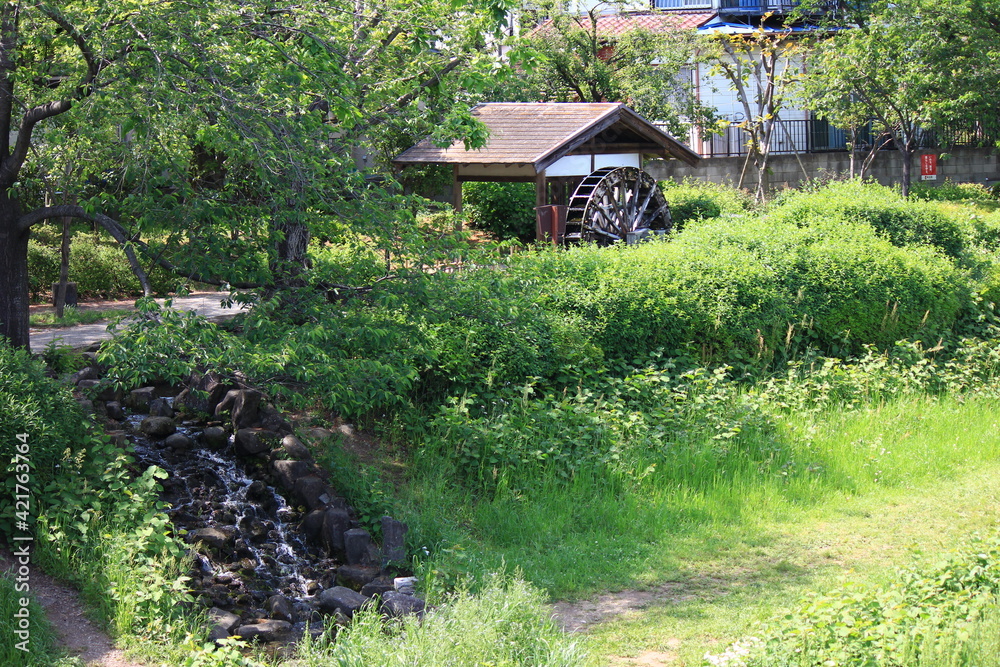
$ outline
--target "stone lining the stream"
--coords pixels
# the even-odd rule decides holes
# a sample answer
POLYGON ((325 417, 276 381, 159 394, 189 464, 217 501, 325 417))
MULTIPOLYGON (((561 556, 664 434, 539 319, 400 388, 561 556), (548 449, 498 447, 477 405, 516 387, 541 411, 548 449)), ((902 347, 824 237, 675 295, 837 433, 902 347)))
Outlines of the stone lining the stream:
MULTIPOLYGON (((377 546, 352 509, 327 482, 324 473, 283 415, 269 404, 261 391, 211 373, 192 377, 185 388, 144 387, 119 396, 100 381, 100 368, 94 364, 72 376, 82 406, 102 418, 113 441, 132 447, 139 466, 157 465, 169 474, 162 482, 162 498, 171 505, 168 512, 175 530, 184 536, 195 555, 190 584, 197 603, 208 609, 213 641, 233 635, 252 640, 284 644, 298 640, 307 628, 317 635, 327 623, 346 623, 363 604, 377 604, 385 616, 424 613, 424 601, 412 594, 412 577, 400 577, 398 591, 394 578, 406 572, 397 567, 405 558, 405 524, 387 516, 382 519, 383 545, 377 546)), ((317 440, 335 436, 333 431, 314 428, 310 435, 317 440)))

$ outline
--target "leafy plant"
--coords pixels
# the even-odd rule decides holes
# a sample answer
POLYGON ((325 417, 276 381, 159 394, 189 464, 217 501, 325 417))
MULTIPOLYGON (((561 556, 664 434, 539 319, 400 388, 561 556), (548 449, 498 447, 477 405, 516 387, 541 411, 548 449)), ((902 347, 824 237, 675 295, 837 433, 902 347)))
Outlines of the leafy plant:
POLYGON ((462 185, 464 201, 471 225, 477 228, 491 232, 500 240, 515 239, 525 242, 531 242, 535 237, 535 195, 533 185, 528 183, 511 183, 471 182, 462 185))
POLYGON ((975 627, 995 607, 1000 585, 1000 541, 973 539, 957 553, 938 563, 926 563, 900 570, 889 586, 877 589, 846 586, 830 593, 809 597, 794 611, 766 630, 766 639, 756 643, 749 656, 744 655, 742 665, 854 665, 875 664, 893 666, 920 664, 926 653, 934 653, 949 640, 955 640, 951 648, 955 656, 961 654, 975 627))

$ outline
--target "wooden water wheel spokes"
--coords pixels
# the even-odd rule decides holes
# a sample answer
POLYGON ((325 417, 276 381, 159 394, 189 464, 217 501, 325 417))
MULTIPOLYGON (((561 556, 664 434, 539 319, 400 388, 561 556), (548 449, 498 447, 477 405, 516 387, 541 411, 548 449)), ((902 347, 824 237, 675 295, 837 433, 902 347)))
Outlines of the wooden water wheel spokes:
POLYGON ((668 206, 654 179, 647 173, 635 167, 607 167, 597 170, 582 180, 570 201, 567 218, 567 239, 595 242, 601 245, 627 240, 629 234, 652 230, 670 230, 671 222, 668 206))

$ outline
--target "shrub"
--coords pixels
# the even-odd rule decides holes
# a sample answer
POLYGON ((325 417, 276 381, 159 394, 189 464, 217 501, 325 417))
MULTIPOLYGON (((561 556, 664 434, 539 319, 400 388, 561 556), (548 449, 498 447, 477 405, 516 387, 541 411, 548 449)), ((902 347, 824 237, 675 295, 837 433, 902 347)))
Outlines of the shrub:
POLYGON ((360 239, 353 239, 347 242, 333 243, 323 243, 315 240, 310 244, 309 258, 312 262, 311 278, 314 282, 350 285, 359 285, 367 283, 384 274, 386 269, 385 258, 380 256, 376 249, 360 239))
POLYGON ((752 206, 752 201, 746 193, 731 187, 692 179, 686 179, 681 183, 667 181, 660 184, 670 209, 674 231, 680 231, 688 222, 728 215, 736 215, 746 213, 752 206))
MULTIPOLYGON (((79 439, 80 427, 84 419, 78 405, 67 387, 45 376, 45 366, 30 357, 26 351, 12 349, 6 342, 0 341, 0 459, 6 467, 20 453, 18 461, 29 460, 31 468, 31 489, 42 489, 53 477, 61 460, 64 449, 79 439), (23 445, 20 452, 17 445, 23 445)), ((9 534, 13 518, 10 510, 14 494, 15 474, 5 475, 4 494, 0 501, 0 534, 9 534)))
POLYGON ((788 223, 804 226, 827 223, 832 221, 861 222, 871 226, 895 245, 929 244, 936 247, 953 258, 962 257, 967 241, 961 225, 930 204, 905 200, 896 191, 883 186, 855 181, 835 181, 816 191, 792 193, 782 198, 772 209, 768 217, 773 223, 788 223))
POLYGON ((919 182, 911 183, 910 196, 923 201, 964 201, 968 200, 979 201, 990 201, 996 199, 991 188, 979 183, 956 183, 947 178, 941 185, 919 182))
POLYGON ((471 225, 477 228, 491 232, 500 240, 515 239, 525 242, 531 242, 535 237, 535 190, 533 184, 520 183, 471 182, 463 185, 463 197, 471 225))
MULTIPOLYGON (((119 245, 95 233, 76 233, 71 241, 69 280, 77 283, 77 290, 80 297, 109 299, 143 295, 138 279, 133 274, 126 257, 119 245)), ((29 289, 33 300, 47 299, 50 293, 51 284, 59 280, 60 253, 58 248, 45 245, 33 239, 29 241, 28 269, 29 275, 29 289)), ((156 268, 148 272, 151 286, 156 293, 165 294, 172 290, 180 280, 161 269, 156 268)))
POLYGON ((962 273, 940 254, 925 248, 897 248, 877 236, 869 226, 846 222, 803 228, 794 225, 756 220, 716 219, 681 232, 670 242, 603 249, 583 247, 555 256, 525 256, 510 265, 525 281, 533 274, 544 275, 545 285, 536 298, 544 309, 578 315, 583 338, 594 341, 608 358, 631 360, 661 348, 672 354, 691 349, 704 359, 728 359, 734 354, 767 358, 775 352, 789 353, 807 343, 837 356, 859 352, 864 342, 883 347, 902 337, 935 337, 948 331, 960 311, 971 302, 971 291, 962 273))
POLYGON ((984 641, 977 631, 985 619, 995 627, 997 594, 1000 590, 1000 548, 995 540, 974 540, 950 558, 939 563, 920 565, 900 570, 894 582, 884 588, 870 589, 848 585, 826 594, 811 596, 795 610, 766 630, 764 639, 741 643, 740 649, 727 652, 739 661, 723 661, 722 656, 705 656, 711 664, 776 665, 882 665, 889 667, 919 664, 981 664, 955 661, 986 645, 996 646, 995 639, 984 641))

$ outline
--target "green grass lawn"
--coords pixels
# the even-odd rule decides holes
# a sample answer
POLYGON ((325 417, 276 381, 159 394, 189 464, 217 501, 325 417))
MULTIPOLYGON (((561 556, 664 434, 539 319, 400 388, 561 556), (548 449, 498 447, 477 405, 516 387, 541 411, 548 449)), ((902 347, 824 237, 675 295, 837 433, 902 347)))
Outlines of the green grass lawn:
MULTIPOLYGON (((548 592, 562 611, 593 609, 584 618, 590 644, 603 662, 627 664, 635 656, 687 665, 700 664, 706 651, 719 651, 759 623, 789 608, 807 591, 824 591, 843 581, 881 583, 916 553, 942 553, 973 531, 993 532, 1000 514, 1000 404, 991 400, 909 398, 868 409, 790 416, 771 434, 745 434, 746 438, 772 438, 790 455, 782 466, 745 462, 731 470, 699 471, 692 456, 690 470, 659 470, 629 487, 582 475, 572 483, 527 493, 501 492, 488 502, 473 502, 444 487, 424 489, 424 501, 441 510, 448 505, 455 520, 455 545, 444 558, 443 571, 453 568, 487 571, 505 564, 548 592)), ((744 441, 738 445, 764 452, 766 443, 744 441)))

